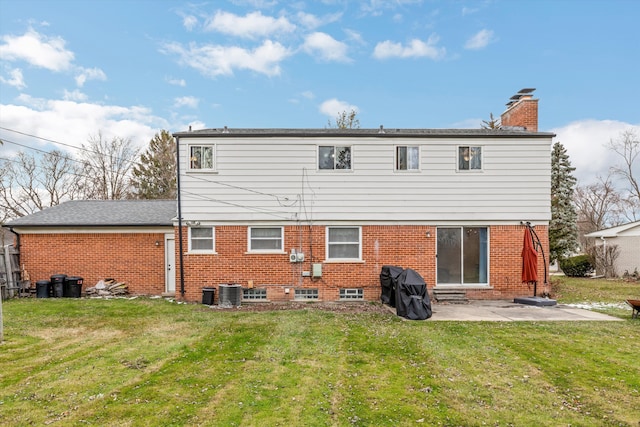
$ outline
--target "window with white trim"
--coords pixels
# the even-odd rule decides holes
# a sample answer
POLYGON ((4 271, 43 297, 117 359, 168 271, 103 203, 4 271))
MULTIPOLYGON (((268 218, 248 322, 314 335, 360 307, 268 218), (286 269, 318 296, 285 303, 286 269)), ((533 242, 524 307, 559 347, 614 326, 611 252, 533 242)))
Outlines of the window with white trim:
POLYGON ((210 144, 210 145, 188 145, 189 157, 189 170, 194 171, 211 171, 215 170, 215 164, 214 162, 215 158, 214 153, 215 149, 215 145, 210 144))
POLYGON ((249 227, 249 251, 254 252, 283 252, 283 227, 249 227))
POLYGON ((352 148, 349 146, 318 146, 318 169, 323 170, 352 170, 351 157, 352 148))
POLYGON ((215 231, 214 227, 189 227, 189 251, 193 251, 214 252, 215 248, 215 231))
POLYGON ((458 170, 482 170, 482 147, 478 146, 458 146, 458 170))
POLYGON ((408 170, 419 170, 419 146, 396 146, 395 161, 395 169, 399 171, 408 170))
POLYGON ((334 260, 346 259, 349 260, 361 260, 361 227, 327 227, 327 259, 334 260))

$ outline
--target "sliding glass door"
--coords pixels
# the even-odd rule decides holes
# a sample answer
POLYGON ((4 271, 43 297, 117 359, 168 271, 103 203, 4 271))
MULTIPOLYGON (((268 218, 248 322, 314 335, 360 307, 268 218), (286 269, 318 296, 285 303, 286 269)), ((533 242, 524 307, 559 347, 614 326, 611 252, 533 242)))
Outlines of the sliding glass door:
POLYGON ((488 231, 486 227, 438 227, 437 232, 437 284, 459 285, 488 284, 488 231))

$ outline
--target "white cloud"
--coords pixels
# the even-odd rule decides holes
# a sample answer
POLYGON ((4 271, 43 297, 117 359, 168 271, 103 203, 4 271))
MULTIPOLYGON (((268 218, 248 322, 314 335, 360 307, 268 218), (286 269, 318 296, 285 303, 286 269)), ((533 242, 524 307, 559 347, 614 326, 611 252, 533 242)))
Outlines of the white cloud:
POLYGON ((174 99, 174 101, 177 107, 184 107, 197 108, 199 103, 199 99, 195 97, 191 96, 185 96, 183 97, 179 97, 174 99))
POLYGON ((217 11, 205 26, 205 30, 210 31, 214 31, 238 37, 254 39, 260 37, 265 37, 273 34, 284 33, 289 33, 295 30, 296 26, 290 22, 284 17, 274 18, 269 16, 265 16, 259 11, 250 13, 244 16, 239 16, 232 13, 221 11, 217 11))
POLYGON ((323 114, 328 116, 332 119, 337 118, 338 114, 345 111, 348 112, 355 110, 357 113, 359 110, 357 106, 347 103, 349 102, 339 100, 335 98, 333 98, 323 102, 319 107, 319 111, 323 114))
POLYGON ((183 16, 183 25, 188 31, 192 31, 196 26, 198 22, 198 18, 192 15, 185 15, 187 16, 183 16))
POLYGON ((90 68, 78 67, 77 72, 75 79, 78 87, 83 87, 85 82, 88 80, 99 80, 103 81, 107 80, 107 76, 101 69, 97 68, 90 68))
POLYGON ((619 138, 621 132, 630 129, 634 129, 640 133, 640 124, 633 125, 628 123, 611 120, 583 120, 572 122, 565 126, 550 130, 558 136, 554 140, 561 143, 567 150, 572 166, 576 168, 574 175, 579 181, 579 185, 593 183, 598 175, 604 177, 608 174, 609 168, 620 163, 621 158, 607 148, 607 144, 612 140, 619 138))
POLYGON ((199 46, 192 44, 187 48, 178 43, 168 43, 162 49, 162 53, 179 55, 179 62, 195 69, 204 75, 211 77, 216 77, 222 75, 232 75, 235 69, 249 70, 270 76, 280 75, 279 63, 291 55, 290 51, 279 43, 267 40, 260 46, 250 51, 239 47, 229 47, 217 45, 207 45, 199 46))
POLYGON ((491 30, 483 29, 477 33, 467 40, 465 44, 465 49, 476 50, 482 49, 491 43, 495 41, 494 32, 491 30))
POLYGON ((24 61, 36 67, 42 68, 57 72, 66 70, 70 68, 74 58, 74 54, 65 48, 65 40, 59 37, 47 37, 31 29, 21 36, 16 36, 6 35, 2 37, 3 44, 0 45, 0 55, 4 60, 13 61, 24 61))
POLYGON ((315 97, 314 93, 311 91, 305 91, 301 93, 301 96, 307 99, 314 99, 315 97))
POLYGON ((186 81, 183 79, 167 78, 166 80, 169 84, 177 86, 184 87, 186 86, 186 81))
POLYGON ((75 90, 70 92, 65 89, 63 95, 63 99, 65 100, 78 101, 85 101, 88 99, 87 95, 83 93, 78 90, 75 90))
POLYGON ((411 58, 426 57, 430 59, 437 60, 441 59, 445 56, 446 52, 445 48, 436 46, 439 40, 438 36, 430 36, 426 42, 418 39, 413 39, 408 45, 404 46, 400 43, 395 43, 389 40, 378 43, 374 49, 373 56, 378 59, 386 59, 395 57, 400 58, 411 58))
POLYGON ((23 77, 22 70, 18 68, 9 71, 9 76, 11 77, 5 79, 4 77, 0 76, 0 82, 1 82, 14 87, 19 90, 26 88, 26 84, 23 77))
POLYGON ((326 61, 349 62, 351 61, 347 54, 348 48, 346 44, 338 41, 332 37, 325 33, 320 32, 316 32, 306 36, 302 47, 304 51, 313 56, 316 56, 320 59, 326 61))
POLYGON ((297 19, 300 24, 308 29, 315 29, 321 26, 338 21, 342 17, 342 13, 338 13, 326 15, 321 17, 311 14, 300 11, 296 16, 297 19))
MULTIPOLYGON (((120 137, 130 139, 135 146, 140 147, 145 146, 158 130, 175 128, 162 118, 153 115, 149 108, 138 106, 125 107, 114 105, 103 105, 81 102, 82 95, 77 91, 64 93, 68 99, 52 100, 31 97, 23 94, 17 98, 18 104, 0 104, 2 115, 2 126, 14 130, 78 147, 87 143, 89 137, 101 132, 105 138, 120 137)), ((24 141, 32 147, 33 138, 24 141)), ((5 136, 10 135, 15 140, 19 137, 7 132, 5 136)), ((56 146, 60 149, 70 150, 66 147, 56 146)))

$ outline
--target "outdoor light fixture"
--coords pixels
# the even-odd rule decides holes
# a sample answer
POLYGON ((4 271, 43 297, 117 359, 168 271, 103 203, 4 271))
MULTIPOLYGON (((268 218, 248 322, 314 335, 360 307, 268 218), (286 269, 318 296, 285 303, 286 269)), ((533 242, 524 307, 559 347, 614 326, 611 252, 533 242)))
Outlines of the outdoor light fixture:
POLYGON ((431 232, 429 231, 426 232, 426 237, 429 238, 431 237, 431 232))
POLYGON ((160 241, 158 240, 155 241, 155 246, 160 246, 160 241))

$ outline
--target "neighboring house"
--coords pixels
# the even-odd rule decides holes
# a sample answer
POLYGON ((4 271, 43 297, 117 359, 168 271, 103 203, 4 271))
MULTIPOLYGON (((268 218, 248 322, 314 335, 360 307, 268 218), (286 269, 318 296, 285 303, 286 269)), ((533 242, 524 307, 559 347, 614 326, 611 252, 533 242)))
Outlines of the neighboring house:
MULTIPOLYGON (((615 275, 620 276, 626 273, 631 274, 635 272, 640 272, 640 221, 636 221, 630 223, 590 233, 584 236, 590 239, 594 239, 594 243, 597 248, 602 249, 608 247, 617 246, 618 252, 618 256, 613 262, 613 268, 615 275)), ((603 274, 604 272, 597 271, 596 274, 603 274)))
MULTIPOLYGON (((531 97, 531 90, 525 90, 513 97, 502 117, 502 129, 307 129, 209 129, 174 133, 178 146, 180 220, 175 220, 176 234, 182 236, 175 259, 183 274, 177 276, 179 293, 185 300, 198 301, 204 288, 233 283, 244 287, 244 300, 280 301, 297 300, 378 300, 380 296, 379 274, 384 264, 416 269, 424 278, 430 290, 463 290, 469 298, 507 298, 532 294, 532 287, 521 282, 523 222, 532 222, 548 255, 548 226, 550 219, 550 178, 552 133, 537 133, 538 100, 531 97)), ((539 255, 540 283, 546 266, 539 255)))
POLYGON ((64 274, 83 277, 85 287, 94 286, 100 279, 113 278, 127 283, 131 294, 173 294, 175 290, 175 280, 174 261, 175 257, 173 220, 176 216, 176 201, 134 200, 100 201, 84 200, 67 202, 9 222, 4 225, 19 235, 20 263, 33 282, 48 279, 55 274, 64 274))

